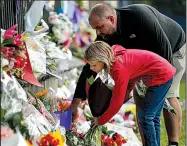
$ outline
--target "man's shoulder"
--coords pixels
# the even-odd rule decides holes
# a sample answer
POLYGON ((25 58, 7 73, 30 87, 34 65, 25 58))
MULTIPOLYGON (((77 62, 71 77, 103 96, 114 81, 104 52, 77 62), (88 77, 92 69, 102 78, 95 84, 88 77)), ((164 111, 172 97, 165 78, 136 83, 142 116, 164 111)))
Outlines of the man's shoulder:
POLYGON ((146 7, 147 10, 147 8, 151 8, 152 10, 153 7, 149 5, 143 4, 130 4, 132 5, 128 5, 118 8, 116 8, 116 11, 121 12, 130 11, 128 12, 133 12, 142 11, 142 8, 144 11, 146 7))
POLYGON ((121 10, 130 9, 134 9, 141 8, 146 6, 150 6, 149 5, 143 4, 133 4, 129 5, 123 6, 119 8, 117 8, 115 9, 120 11, 121 10))

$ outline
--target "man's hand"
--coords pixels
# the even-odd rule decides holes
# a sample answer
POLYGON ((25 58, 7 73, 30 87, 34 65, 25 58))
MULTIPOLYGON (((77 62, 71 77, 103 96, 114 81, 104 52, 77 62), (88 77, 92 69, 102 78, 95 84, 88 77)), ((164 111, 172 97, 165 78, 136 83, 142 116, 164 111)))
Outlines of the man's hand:
POLYGON ((77 118, 78 112, 78 107, 80 103, 81 99, 75 98, 74 98, 72 102, 70 107, 72 110, 72 122, 75 122, 77 118))

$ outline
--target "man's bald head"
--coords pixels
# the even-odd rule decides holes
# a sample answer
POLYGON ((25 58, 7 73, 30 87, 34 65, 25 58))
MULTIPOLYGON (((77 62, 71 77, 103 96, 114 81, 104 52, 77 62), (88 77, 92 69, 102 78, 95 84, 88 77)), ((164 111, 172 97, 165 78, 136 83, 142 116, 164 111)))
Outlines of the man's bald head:
POLYGON ((96 5, 92 7, 89 13, 89 20, 94 16, 100 18, 100 19, 108 16, 109 15, 115 15, 115 9, 113 8, 108 4, 104 3, 99 3, 101 4, 96 4, 96 5))
POLYGON ((117 19, 116 10, 109 5, 104 3, 100 3, 102 4, 98 4, 92 7, 90 11, 88 21, 89 19, 89 24, 90 24, 92 28, 96 30, 96 34, 99 36, 101 36, 104 40, 108 40, 114 36, 114 35, 117 31, 117 19))

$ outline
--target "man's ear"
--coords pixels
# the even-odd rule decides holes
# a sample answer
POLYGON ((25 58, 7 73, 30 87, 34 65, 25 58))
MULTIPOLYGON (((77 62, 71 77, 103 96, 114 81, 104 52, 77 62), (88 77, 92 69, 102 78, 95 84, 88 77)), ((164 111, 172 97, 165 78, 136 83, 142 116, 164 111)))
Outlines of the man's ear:
POLYGON ((112 16, 108 16, 108 19, 112 22, 110 23, 114 24, 114 16, 110 15, 112 16))

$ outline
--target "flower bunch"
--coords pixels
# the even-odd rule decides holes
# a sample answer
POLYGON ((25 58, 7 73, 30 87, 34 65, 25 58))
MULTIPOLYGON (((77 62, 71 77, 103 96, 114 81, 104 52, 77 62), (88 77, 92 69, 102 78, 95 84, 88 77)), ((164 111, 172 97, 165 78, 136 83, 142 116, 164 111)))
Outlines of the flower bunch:
POLYGON ((123 146, 121 145, 127 142, 126 139, 123 139, 125 138, 120 135, 121 134, 115 133, 111 136, 113 137, 108 136, 103 134, 104 135, 101 135, 102 146, 123 146))
POLYGON ((50 92, 46 89, 41 91, 40 91, 36 93, 36 97, 39 98, 39 99, 44 105, 48 112, 49 110, 49 113, 52 109, 53 103, 52 99, 48 96, 46 95, 50 92))
POLYGON ((51 132, 46 135, 42 136, 39 142, 38 141, 38 146, 64 146, 65 144, 65 137, 63 136, 61 136, 60 131, 56 131, 52 133, 53 132, 51 132))
POLYGON ((106 126, 102 126, 101 129, 102 133, 101 138, 101 142, 102 146, 120 146, 125 143, 127 142, 125 138, 116 132, 112 131, 113 130, 108 130, 106 126))
POLYGON ((62 112, 68 109, 71 105, 71 101, 69 101, 61 99, 58 98, 57 101, 57 110, 61 112, 62 112))
POLYGON ((85 138, 85 134, 83 133, 79 133, 77 130, 75 125, 73 123, 72 125, 72 129, 68 131, 66 131, 66 138, 67 142, 66 142, 68 146, 89 146, 93 145, 90 143, 92 143, 90 139, 85 138))
POLYGON ((43 137, 41 139, 39 143, 39 146, 60 146, 59 141, 59 140, 54 138, 51 134, 48 134, 43 137))
POLYGON ((16 30, 15 30, 18 26, 17 24, 8 29, 3 32, 3 30, 1 30, 1 44, 2 68, 5 71, 10 75, 14 75, 19 78, 23 79, 24 72, 23 71, 23 70, 27 63, 27 59, 26 52, 25 44, 22 37, 22 32, 18 34, 16 30))

